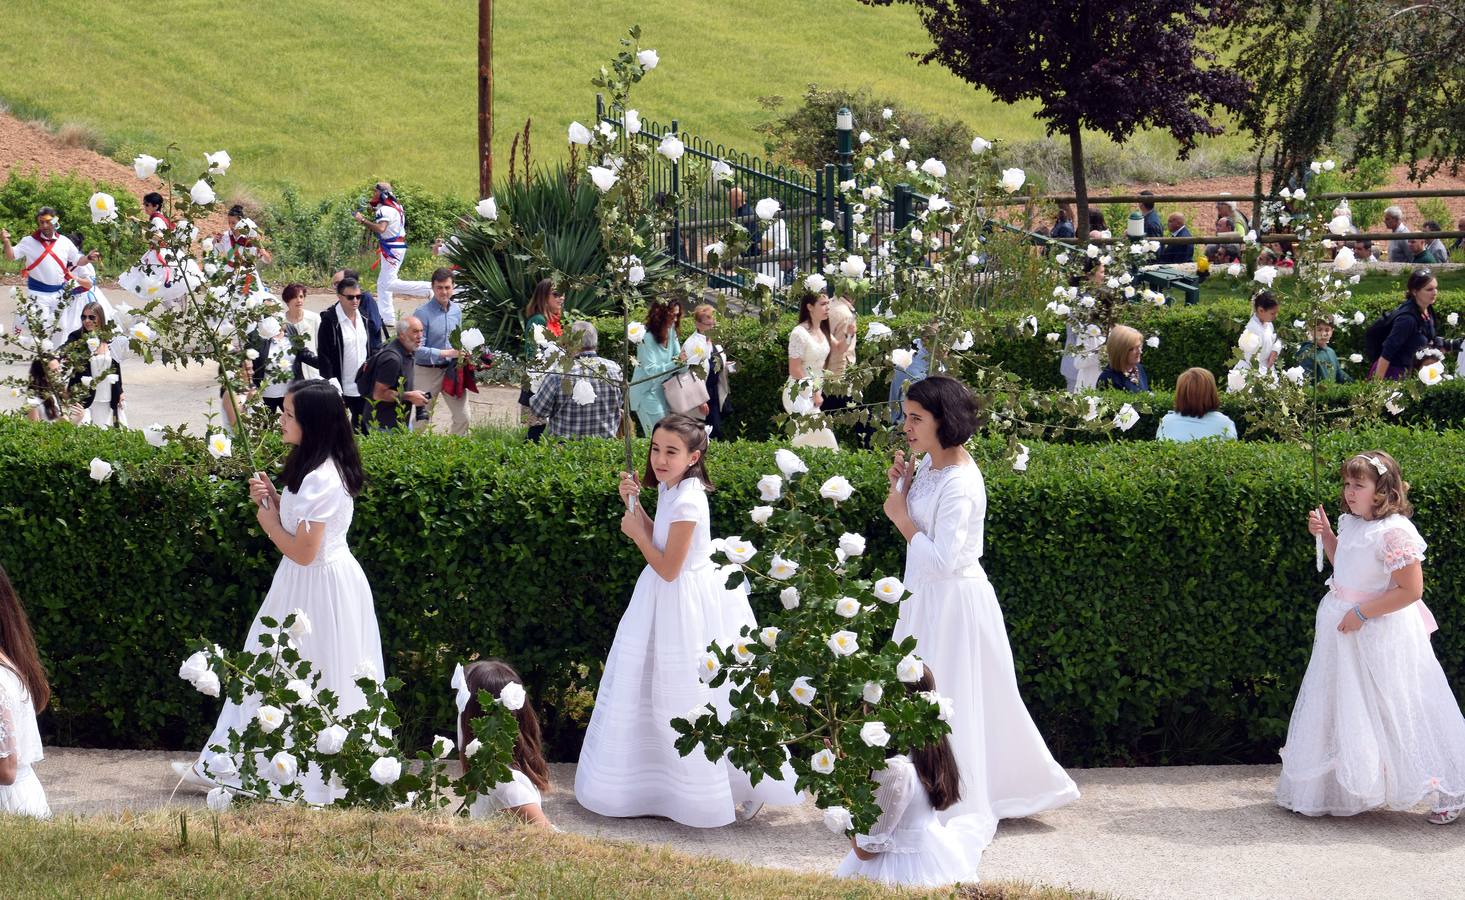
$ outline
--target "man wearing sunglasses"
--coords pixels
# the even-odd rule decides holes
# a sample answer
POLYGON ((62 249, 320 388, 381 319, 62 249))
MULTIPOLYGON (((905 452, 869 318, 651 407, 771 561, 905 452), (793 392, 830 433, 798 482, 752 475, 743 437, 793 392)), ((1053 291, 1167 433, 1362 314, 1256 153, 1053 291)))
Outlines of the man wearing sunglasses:
POLYGON ((336 379, 340 385, 344 401, 351 415, 353 428, 360 429, 366 401, 360 394, 357 384, 357 375, 363 365, 374 357, 384 342, 381 327, 369 318, 362 308, 364 294, 356 277, 344 277, 336 283, 337 303, 321 313, 315 360, 305 359, 306 363, 317 367, 322 379, 336 379))
MULTIPOLYGON (((43 325, 47 336, 55 327, 57 310, 62 301, 66 282, 73 279, 72 268, 83 260, 83 255, 69 239, 59 233, 59 215, 53 207, 42 207, 36 215, 37 229, 12 246, 10 232, 0 228, 0 247, 8 259, 25 260, 20 274, 26 278, 26 292, 38 306, 43 316, 43 325)), ((90 280, 82 280, 79 285, 83 291, 91 290, 90 280)))

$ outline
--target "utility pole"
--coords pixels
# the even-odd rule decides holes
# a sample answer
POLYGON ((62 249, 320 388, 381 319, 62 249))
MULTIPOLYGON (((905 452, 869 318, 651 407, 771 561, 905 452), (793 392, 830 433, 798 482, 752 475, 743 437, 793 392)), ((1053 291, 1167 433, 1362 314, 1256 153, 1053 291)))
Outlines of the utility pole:
POLYGON ((479 0, 478 39, 478 131, 480 182, 479 198, 492 197, 493 185, 493 159, 492 154, 493 120, 492 33, 493 0, 479 0))

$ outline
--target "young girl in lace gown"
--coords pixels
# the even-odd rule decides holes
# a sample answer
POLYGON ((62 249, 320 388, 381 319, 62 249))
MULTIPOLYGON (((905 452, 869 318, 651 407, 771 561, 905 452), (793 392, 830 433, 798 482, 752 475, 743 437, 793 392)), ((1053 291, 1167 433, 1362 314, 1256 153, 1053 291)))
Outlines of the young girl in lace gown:
POLYGON ((998 819, 1026 817, 1078 799, 1078 788, 1052 756, 1020 696, 1012 653, 997 596, 982 566, 986 496, 982 473, 963 446, 975 431, 974 400, 959 380, 935 375, 912 385, 904 402, 903 431, 912 456, 924 455, 916 466, 899 454, 889 473, 890 491, 883 509, 908 543, 904 582, 911 595, 903 601, 892 638, 897 641, 913 635, 917 641, 916 654, 928 664, 953 704, 951 743, 962 772, 961 800, 940 813, 943 822, 967 819, 963 824, 983 847, 993 837, 998 819))
MULTIPOLYGON (((894 885, 941 887, 959 882, 976 883, 983 844, 970 841, 956 828, 949 828, 941 823, 936 814, 960 800, 960 769, 948 738, 944 735, 936 743, 888 757, 885 768, 872 774, 881 815, 869 833, 855 836, 851 850, 836 871, 838 877, 858 877, 894 885)), ((905 685, 910 693, 934 692, 937 688, 929 665, 919 681, 905 685)))
POLYGON ((658 497, 654 521, 638 504, 641 482, 623 472, 619 492, 626 507, 620 526, 647 561, 610 648, 574 779, 576 799, 584 808, 607 817, 662 816, 692 827, 716 827, 753 814, 762 803, 797 804, 791 779, 764 778, 754 789, 746 775, 725 760, 709 761, 700 748, 684 757, 677 752, 671 721, 704 704, 726 713, 726 687, 715 692, 698 678, 697 660, 711 642, 730 643, 744 626, 758 627, 745 593, 727 589, 711 558, 710 514, 706 494, 712 488, 705 469, 707 435, 701 423, 684 415, 669 415, 654 426, 644 482, 657 487, 658 497))
POLYGON ((32 767, 44 758, 35 716, 47 706, 50 691, 28 620, 4 569, 0 567, 0 813, 45 818, 51 815, 44 790, 32 767))
POLYGON ((1288 729, 1276 803, 1306 815, 1352 815, 1371 809, 1407 810, 1430 798, 1434 803, 1428 819, 1436 825, 1453 822, 1465 806, 1465 719, 1429 642, 1435 623, 1422 602, 1425 543, 1409 519, 1412 509, 1397 461, 1386 453, 1375 451, 1354 456, 1341 467, 1343 513, 1335 536, 1321 506, 1309 515, 1309 532, 1319 536, 1335 570, 1317 612, 1313 650, 1288 729))

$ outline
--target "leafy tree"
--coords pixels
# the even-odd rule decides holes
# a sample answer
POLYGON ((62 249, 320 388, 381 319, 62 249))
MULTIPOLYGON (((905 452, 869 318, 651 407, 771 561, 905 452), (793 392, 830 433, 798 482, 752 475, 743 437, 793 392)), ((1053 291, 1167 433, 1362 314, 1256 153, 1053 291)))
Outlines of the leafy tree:
POLYGON ((1140 127, 1166 128, 1179 142, 1181 159, 1195 147, 1198 137, 1219 134, 1222 129, 1210 119, 1217 106, 1235 110, 1246 100, 1247 84, 1236 72, 1215 64, 1215 56, 1200 44, 1202 35, 1236 21, 1242 15, 1231 3, 1217 4, 1194 0, 1030 0, 1021 4, 1003 0, 860 0, 871 5, 907 4, 916 7, 935 47, 912 56, 924 64, 935 62, 1005 103, 1034 100, 1048 133, 1068 135, 1080 224, 1087 221, 1087 187, 1084 175, 1082 131, 1087 127, 1122 142, 1140 127))

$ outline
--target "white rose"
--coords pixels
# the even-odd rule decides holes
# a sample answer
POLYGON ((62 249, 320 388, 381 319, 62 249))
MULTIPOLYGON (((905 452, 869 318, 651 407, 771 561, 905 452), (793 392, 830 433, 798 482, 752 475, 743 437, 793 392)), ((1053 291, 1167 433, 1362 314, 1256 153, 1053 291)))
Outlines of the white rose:
POLYGON ((645 49, 637 52, 637 61, 644 71, 648 71, 656 68, 659 63, 659 57, 657 51, 653 49, 645 49))
POLYGON ((1227 380, 1227 391, 1233 393, 1243 390, 1246 386, 1246 369, 1239 367, 1233 369, 1228 373, 1227 380))
POLYGON ((113 468, 111 464, 99 458, 93 458, 90 463, 89 472, 91 478, 95 481, 100 482, 107 480, 113 473, 113 468))
MULTIPOLYGON (((617 131, 615 127, 608 122, 601 121, 597 126, 597 131, 609 141, 614 141, 617 136, 617 131)), ((607 166, 613 171, 619 170, 621 162, 611 157, 606 157, 604 161, 607 166)))
POLYGON ((1295 366, 1286 370, 1282 373, 1287 379, 1295 385, 1301 385, 1307 372, 1300 366, 1295 366))
POLYGON ((810 684, 806 676, 800 676, 794 680, 789 689, 789 695, 799 704, 807 706, 812 702, 817 693, 816 689, 810 684))
POLYGON ((890 739, 890 735, 886 726, 883 721, 868 721, 862 725, 860 732, 861 739, 868 747, 883 747, 887 745, 890 739))
POLYGON ((772 291, 776 291, 779 286, 778 280, 773 276, 761 272, 755 275, 755 285, 761 287, 765 287, 772 291))
POLYGON ((914 353, 910 349, 895 349, 891 351, 888 358, 893 365, 898 368, 903 369, 909 368, 912 364, 914 360, 914 353))
POLYGON ((278 336, 282 330, 282 326, 278 319, 271 317, 266 317, 258 322, 255 330, 260 337, 266 340, 271 340, 278 336))
POLYGON ((842 630, 833 634, 826 644, 835 656, 847 656, 858 650, 858 634, 847 630, 842 630))
POLYGON ((596 400, 596 391, 591 381, 587 378, 578 378, 575 382, 571 397, 574 403, 580 406, 588 406, 596 400))
POLYGON ((1265 286, 1271 286, 1277 276, 1277 269, 1273 266, 1260 266, 1255 271, 1253 275, 1253 280, 1265 286))
POLYGON ((205 154, 205 158, 208 168, 208 172, 212 174, 226 174, 231 164, 231 158, 227 151, 222 150, 209 154, 205 154))
POLYGON ((879 682, 871 681, 867 681, 864 685, 862 693, 862 699, 868 704, 875 705, 880 703, 883 697, 883 687, 879 682))
POLYGON ((846 835, 853 827, 852 817, 847 809, 841 806, 833 806, 824 810, 823 821, 826 827, 835 834, 846 835))
POLYGON ((858 134, 858 139, 861 144, 867 143, 872 139, 872 135, 867 131, 862 131, 858 134))
POLYGON ((1231 277, 1240 277, 1243 273, 1243 265, 1239 262, 1233 262, 1227 266, 1226 274, 1231 277))
MULTIPOLYGON (((1460 319, 1459 312, 1450 312, 1446 318, 1447 324, 1453 327, 1458 326, 1460 319)), ((1363 314, 1360 313, 1357 315, 1361 316, 1363 314)))
POLYGON ((485 338, 481 330, 475 327, 462 330, 460 334, 460 344, 463 351, 471 354, 485 343, 485 338))
POLYGON ((890 120, 893 116, 893 110, 887 107, 882 109, 881 115, 884 120, 890 120))
POLYGON ((232 452, 232 441, 227 435, 221 432, 215 432, 209 435, 207 443, 208 451, 215 459, 229 457, 232 452))
POLYGON ((851 279, 860 279, 865 273, 866 269, 866 265, 864 261, 861 257, 854 255, 850 255, 840 263, 839 267, 842 274, 851 279))
POLYGON ((675 134, 667 134, 663 138, 657 148, 658 153, 672 162, 676 162, 685 154, 685 145, 675 134))
POLYGON ((238 768, 233 758, 227 754, 219 753, 212 753, 203 766, 204 773, 217 778, 231 776, 238 773, 238 768))
POLYGON ((1055 343, 1061 339, 1061 335, 1055 332, 1045 333, 1045 339, 1051 343, 1055 343))
POLYGON ((347 730, 338 724, 332 724, 318 733, 315 749, 319 753, 325 755, 334 755, 342 749, 348 736, 347 730))
POLYGON ((719 159, 714 161, 710 167, 710 174, 714 180, 724 182, 732 180, 733 176, 733 170, 731 166, 724 161, 719 159))
POLYGON ((933 158, 928 158, 922 163, 920 167, 923 172, 936 178, 946 178, 947 170, 944 164, 940 160, 933 158))
POLYGON ((627 327, 627 339, 634 344, 639 344, 644 338, 646 334, 646 328, 643 322, 631 322, 627 327))
POLYGON ((291 679, 286 683, 285 690, 296 695, 297 698, 296 703, 308 703, 314 698, 314 694, 310 684, 301 679, 291 679))
POLYGON ((877 598, 888 603, 898 602, 904 596, 905 590, 903 584, 900 579, 893 576, 887 576, 876 581, 872 589, 877 598))
POLYGON ((590 131, 583 125, 577 121, 573 121, 568 128, 568 142, 574 144, 587 145, 591 142, 592 136, 590 131))
POLYGON ((916 683, 924 676, 924 664, 921 659, 913 654, 910 654, 901 659, 897 666, 896 674, 898 679, 905 683, 916 683))
MULTIPOLYGON (((965 330, 961 335, 957 341, 952 344, 952 350, 959 352, 964 352, 972 349, 974 345, 975 339, 973 332, 969 330, 965 330)), ((1020 323, 1020 327, 1031 325, 1035 336, 1038 323, 1036 318, 1029 316, 1020 323)))
POLYGON ((109 194, 101 192, 95 192, 89 199, 89 207, 93 224, 116 221, 117 215, 115 199, 109 194))
POLYGON ((381 786, 390 786, 400 778, 402 767, 400 760, 389 756, 381 756, 370 767, 369 773, 371 778, 381 786))
POLYGON ((787 449, 778 449, 775 453, 775 462, 784 477, 792 478, 794 475, 808 472, 807 466, 797 454, 787 449))
POLYGON ((136 176, 140 179, 146 179, 152 177, 155 173, 161 160, 155 157, 144 154, 140 154, 134 158, 133 166, 136 176))
POLYGON ((785 610, 792 610, 796 608, 800 605, 800 594, 797 588, 791 586, 783 589, 779 594, 780 601, 785 610))
POLYGON ((475 205, 475 210, 481 218, 492 221, 498 219, 498 213, 496 201, 492 196, 481 200, 475 205))
POLYGON ((1349 360, 1351 363, 1358 364, 1362 363, 1364 361, 1364 357, 1358 353, 1354 353, 1349 355, 1349 360))
POLYGON ((523 685, 517 682, 508 682, 501 690, 498 696, 499 702, 510 711, 517 711, 523 707, 526 697, 526 693, 523 685))
POLYGON ((772 506, 761 505, 753 508, 750 512, 750 518, 756 524, 762 525, 767 523, 770 519, 774 511, 772 506))
POLYGON ((1025 181, 1025 174, 1023 170, 1019 168, 1009 168, 1002 171, 1000 176, 999 185, 1004 191, 1010 194, 1015 192, 1021 188, 1025 181))
POLYGON ((189 682, 194 682, 206 672, 210 671, 208 656, 202 651, 197 651, 186 659, 180 667, 178 674, 180 678, 189 682))
POLYGON ((1125 403, 1119 410, 1114 419, 1114 425, 1122 431, 1128 431, 1139 421, 1139 415, 1131 404, 1125 403))
POLYGON ((1437 361, 1419 368, 1418 375, 1421 382, 1428 386, 1433 386, 1441 383, 1444 379, 1444 365, 1437 361))
POLYGON ((263 733, 268 734, 272 733, 283 724, 285 715, 282 709, 268 705, 263 705, 257 709, 255 717, 263 733))
POLYGON ((865 552, 866 546, 866 539, 860 534, 847 532, 842 534, 839 540, 839 547, 850 557, 860 556, 865 552))
POLYGON ((766 502, 776 501, 781 497, 783 480, 781 476, 775 475, 765 475, 756 483, 761 499, 766 502))
POLYGON ((464 749, 464 755, 470 758, 476 756, 483 746, 480 740, 476 738, 468 743, 464 749))
POLYGON ((617 180, 617 176, 611 169, 597 166, 591 166, 586 169, 590 175, 595 186, 603 193, 608 191, 613 187, 617 180))
POLYGON ((768 576, 777 580, 785 581, 793 577, 799 569, 798 563, 775 554, 771 563, 768 576))
POLYGON ((720 671, 720 664, 716 656, 709 652, 704 652, 698 657, 697 666, 699 677, 704 683, 710 683, 720 671))
POLYGON ((206 180, 200 179, 191 188, 189 194, 191 200, 194 204, 202 206, 215 202, 216 196, 212 188, 206 180))
POLYGON ((1013 471, 1026 471, 1027 469, 1030 457, 1030 449, 1025 445, 1018 443, 1018 452, 1013 461, 1012 465, 1013 471))
POLYGON ((296 780, 298 773, 298 763, 295 757, 287 751, 282 750, 275 754, 270 761, 269 768, 269 777, 271 781, 282 786, 291 784, 296 780))
POLYGON ((776 626, 767 626, 762 629, 759 634, 759 639, 764 645, 770 649, 775 649, 778 636, 782 631, 776 626))
POLYGON ((910 237, 913 243, 920 244, 924 239, 924 234, 920 228, 912 228, 910 232, 910 237))
POLYGON ((988 150, 993 146, 991 142, 984 139, 978 136, 974 138, 971 144, 971 150, 974 155, 980 155, 988 150))
POLYGON ((1238 339, 1238 346, 1245 354, 1249 355, 1254 353, 1260 348, 1260 337, 1252 331, 1247 331, 1242 333, 1238 339))
POLYGON ((1158 335, 1151 335, 1146 340, 1146 345, 1152 349, 1160 347, 1160 339, 1158 335))
POLYGON ((779 201, 773 198, 763 198, 756 203, 755 208, 755 213, 760 220, 765 221, 769 221, 776 217, 781 209, 781 205, 779 201))
POLYGON ((210 670, 203 673, 193 682, 193 685, 199 692, 211 697, 216 697, 220 696, 221 686, 220 680, 217 674, 210 670))
POLYGON ((309 636, 313 629, 312 622, 306 613, 299 607, 290 612, 294 619, 286 630, 289 635, 296 640, 301 640, 309 636))
POLYGON ((939 196, 932 196, 928 202, 928 208, 931 213, 940 213, 950 208, 951 204, 945 199, 939 196))
POLYGON ((439 735, 434 737, 433 748, 433 754, 436 759, 444 759, 451 754, 455 747, 454 741, 447 737, 439 735))
POLYGON ((634 109, 627 109, 623 118, 623 126, 627 134, 634 135, 640 133, 642 126, 638 111, 634 109))
POLYGON ((149 325, 144 322, 135 323, 130 333, 133 338, 143 343, 148 343, 156 338, 156 333, 149 325))
POLYGON ((221 812, 228 809, 232 800, 232 793, 227 789, 223 787, 215 787, 208 792, 206 800, 206 804, 208 809, 215 812, 221 812))
POLYGON ((811 767, 815 772, 826 775, 832 773, 835 766, 836 758, 830 749, 824 748, 815 753, 810 759, 811 767))
POLYGON ((843 476, 833 476, 824 482, 820 489, 820 496, 838 503, 846 501, 851 497, 854 491, 849 481, 843 476))
POLYGON ((836 602, 835 609, 836 614, 844 618, 852 618, 860 612, 860 604, 856 599, 849 597, 842 597, 836 602))
POLYGON ((723 552, 731 562, 741 565, 750 561, 757 553, 756 547, 751 543, 736 536, 725 539, 723 552))
POLYGON ((825 292, 827 286, 827 281, 821 274, 814 273, 807 276, 804 281, 805 288, 816 294, 825 292))

